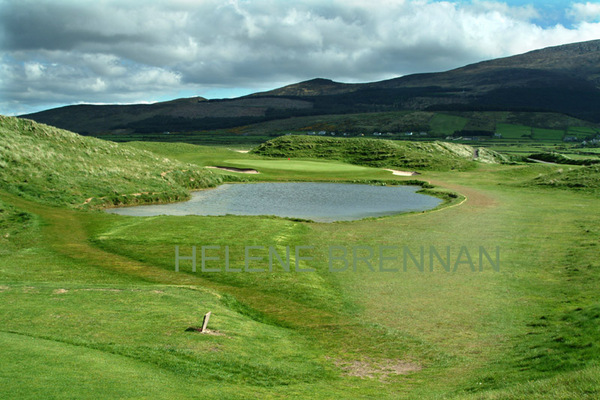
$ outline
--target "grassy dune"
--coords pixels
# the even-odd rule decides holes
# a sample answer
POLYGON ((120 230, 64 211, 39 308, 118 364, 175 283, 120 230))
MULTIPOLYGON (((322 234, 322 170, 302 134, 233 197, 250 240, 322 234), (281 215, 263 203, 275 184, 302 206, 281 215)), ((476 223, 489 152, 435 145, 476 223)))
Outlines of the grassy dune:
MULTIPOLYGON (((539 399, 600 397, 599 362, 598 247, 600 243, 600 204, 593 190, 565 190, 530 183, 539 176, 551 177, 560 172, 558 166, 478 164, 463 172, 428 171, 419 178, 466 196, 466 201, 436 211, 334 224, 308 223, 269 217, 124 217, 95 211, 52 206, 8 191, 10 183, 0 183, 0 342, 4 358, 0 366, 0 397, 7 398, 314 398, 539 399), (282 256, 290 246, 292 265, 296 261, 295 246, 312 246, 298 264, 313 272, 284 271, 277 261, 270 273, 267 249, 254 248, 250 265, 265 272, 245 273, 245 246, 271 246, 282 256), (423 271, 409 258, 406 271, 402 268, 405 245, 418 261, 420 248, 436 247, 444 259, 447 246, 454 261, 463 247, 471 254, 475 272, 464 258, 448 272, 439 260, 431 264, 427 252, 423 271), (329 247, 346 248, 350 268, 344 272, 329 271, 329 247), (501 252, 499 272, 486 263, 479 272, 479 246, 501 252), (191 262, 183 259, 180 272, 174 272, 175 246, 187 257, 197 245, 198 271, 192 273, 191 262), (212 311, 208 335, 184 330, 200 324, 206 311, 212 311), (210 245, 206 266, 220 272, 201 271, 201 248, 210 245), (225 272, 225 246, 230 246, 230 267, 243 272, 225 272), (397 270, 382 273, 380 265, 397 270), (369 258, 368 248, 378 249, 369 258)), ((129 151, 156 150, 158 161, 167 158, 200 166, 219 163, 244 165, 262 170, 248 180, 346 180, 355 173, 363 180, 407 180, 376 168, 359 169, 330 161, 276 160, 204 147, 137 143, 123 148, 129 151)))
POLYGON ((50 204, 68 204, 74 207, 86 205, 90 207, 96 206, 179 200, 187 198, 190 189, 214 186, 222 181, 222 177, 194 165, 173 161, 149 152, 76 134, 27 120, 0 116, 0 184, 5 191, 50 204))
POLYGON ((543 174, 535 178, 531 182, 531 184, 543 186, 567 189, 572 189, 584 191, 590 191, 598 193, 600 190, 600 165, 594 165, 580 168, 568 167, 564 167, 548 174, 543 174))
MULTIPOLYGON (((323 137, 299 136, 283 136, 266 142, 255 148, 252 153, 264 156, 274 157, 319 158, 338 160, 349 163, 374 167, 405 168, 420 170, 467 170, 475 167, 476 162, 472 162, 475 150, 472 146, 442 142, 403 142, 362 138, 352 138, 348 139, 323 137)), ((493 151, 482 148, 478 150, 478 161, 485 163, 495 163, 508 162, 508 158, 493 151)))

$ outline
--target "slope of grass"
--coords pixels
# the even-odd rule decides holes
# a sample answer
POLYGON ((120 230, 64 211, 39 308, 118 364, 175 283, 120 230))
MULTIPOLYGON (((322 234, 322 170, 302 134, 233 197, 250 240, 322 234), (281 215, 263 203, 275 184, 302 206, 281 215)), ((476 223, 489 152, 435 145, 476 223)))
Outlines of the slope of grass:
POLYGON ((222 181, 222 175, 217 175, 196 165, 186 164, 161 157, 149 152, 93 138, 84 137, 77 134, 27 120, 0 116, 0 187, 9 192, 50 204, 67 204, 75 207, 85 205, 89 207, 107 205, 179 200, 187 197, 190 189, 214 186, 222 181))
POLYGON ((544 141, 554 141, 554 142, 562 140, 565 135, 565 130, 549 129, 533 128, 533 139, 544 141))
MULTIPOLYGON (((336 132, 336 136, 345 133, 349 136, 370 135, 374 132, 390 133, 392 138, 403 140, 415 137, 404 135, 408 132, 428 132, 427 136, 419 136, 419 140, 429 141, 433 138, 445 137, 461 130, 497 132, 505 134, 503 142, 511 140, 521 142, 525 141, 535 143, 561 143, 564 132, 583 138, 594 136, 598 129, 598 125, 561 114, 534 112, 456 112, 390 111, 352 114, 338 114, 285 118, 224 129, 187 132, 176 132, 176 127, 169 128, 171 134, 164 134, 163 129, 155 133, 103 133, 98 136, 104 139, 116 141, 183 142, 208 145, 229 145, 241 144, 252 146, 288 133, 301 134, 314 131, 336 132)), ((481 145, 487 146, 486 142, 482 140, 481 145)), ((465 133, 466 137, 476 133, 465 133)))
POLYGON ((588 127, 580 126, 582 127, 576 126, 572 126, 568 128, 568 134, 574 136, 583 138, 597 135, 599 133, 599 129, 597 128, 588 127))
POLYGON ((560 153, 554 152, 546 152, 544 153, 539 153, 531 154, 528 158, 530 159, 559 164, 582 165, 589 165, 596 164, 600 163, 600 160, 596 159, 588 158, 580 156, 576 158, 570 156, 566 156, 560 153))
MULTIPOLYGON (((350 138, 348 139, 306 136, 286 136, 271 140, 253 149, 252 153, 269 157, 322 158, 338 160, 354 164, 376 167, 399 168, 405 168, 421 170, 467 170, 475 167, 476 163, 472 161, 474 152, 474 148, 470 146, 441 142, 426 143, 418 142, 401 142, 361 138, 350 138)), ((506 162, 506 157, 492 151, 480 148, 478 161, 491 163, 506 162)))
POLYGON ((496 132, 502 135, 503 138, 512 139, 520 139, 526 137, 531 137, 533 128, 529 126, 518 125, 502 123, 498 123, 496 128, 496 132))
POLYGON ((469 119, 465 117, 445 114, 441 113, 436 113, 429 122, 432 134, 441 136, 444 135, 452 135, 455 131, 459 131, 465 128, 465 127, 469 121, 469 119))
MULTIPOLYGON (((559 167, 551 165, 506 165, 477 163, 463 172, 427 171, 420 178, 466 196, 466 201, 438 211, 335 224, 320 224, 265 217, 130 217, 50 206, 0 191, 0 344, 3 350, 0 366, 0 397, 13 398, 283 398, 480 399, 595 398, 599 392, 598 372, 599 348, 598 260, 600 208, 596 193, 529 184, 538 174, 556 174, 559 167), (454 260, 461 247, 467 247, 476 265, 479 245, 491 251, 500 247, 500 270, 472 271, 465 262, 449 273, 436 261, 430 271, 428 253, 422 273, 410 259, 404 272, 402 250, 406 245, 419 260, 419 249, 435 246, 444 258, 447 245, 454 260), (273 246, 281 256, 290 245, 292 264, 295 259, 294 246, 312 246, 301 266, 315 269, 311 272, 283 271, 278 262, 270 272, 267 249, 252 249, 250 266, 264 272, 245 272, 244 246, 273 246), (373 248, 372 269, 359 256, 356 270, 329 271, 329 246, 346 247, 351 266, 354 252, 373 248), (183 260, 180 272, 174 272, 175 248, 178 244, 184 257, 197 245, 198 271, 192 272, 190 260, 183 260), (206 311, 213 311, 209 327, 214 334, 186 333, 185 328, 199 325, 206 311), (201 246, 221 246, 208 249, 207 268, 220 268, 219 272, 202 271, 201 246), (242 272, 225 271, 225 246, 229 246, 229 267, 242 272), (397 272, 380 271, 381 263, 397 272)), ((358 168, 331 161, 268 160, 202 147, 172 145, 160 147, 160 157, 193 162, 258 163, 264 180, 343 180, 355 174, 362 179, 405 179, 374 168, 358 168)), ((591 166, 572 171, 596 171, 591 166)))
POLYGON ((243 154, 234 150, 222 147, 202 146, 186 143, 147 142, 127 142, 124 146, 142 150, 148 151, 166 158, 179 161, 188 164, 193 164, 197 166, 214 166, 221 163, 224 159, 247 158, 252 157, 247 154, 243 154))
POLYGON ((579 168, 560 168, 553 172, 545 174, 542 174, 529 182, 530 185, 536 185, 559 188, 599 192, 600 190, 600 165, 593 165, 579 168))
MULTIPOLYGON (((252 393, 263 393, 266 397, 271 387, 312 384, 331 381, 334 367, 324 362, 321 354, 298 332, 273 324, 220 288, 201 277, 158 270, 153 265, 134 261, 90 246, 87 230, 101 228, 118 229, 123 221, 95 212, 77 212, 31 203, 11 195, 0 193, 6 212, 2 215, 26 213, 39 222, 20 228, 27 241, 17 235, 7 236, 13 251, 0 253, 0 341, 3 347, 3 362, 0 368, 0 397, 39 398, 88 398, 123 397, 143 398, 154 392, 160 398, 186 397, 198 392, 209 398, 253 398, 252 393), (185 331, 187 327, 201 325, 203 313, 213 311, 209 326, 213 334, 204 335, 185 331), (239 386, 253 389, 240 397, 239 386), (30 382, 33 369, 36 374, 35 384, 30 382), (70 381, 81 377, 77 384, 70 381), (101 388, 110 385, 108 392, 101 388)), ((15 223, 3 224, 2 234, 19 225, 15 223)))
MULTIPOLYGON (((391 397, 423 398, 476 396, 493 398, 500 393, 521 393, 526 398, 536 398, 535 393, 549 388, 546 379, 561 384, 549 393, 562 393, 568 390, 599 390, 586 371, 598 357, 596 287, 597 200, 591 195, 537 188, 518 188, 497 184, 507 180, 518 182, 552 166, 496 167, 461 174, 429 173, 424 177, 435 181, 447 179, 447 185, 468 195, 464 206, 439 212, 342 224, 307 224, 277 219, 249 217, 184 217, 128 218, 100 215, 86 216, 89 242, 106 253, 157 267, 161 278, 173 283, 193 282, 236 297, 223 303, 254 320, 298 332, 317 347, 302 349, 310 354, 327 355, 331 368, 339 365, 376 365, 397 359, 415 363, 424 368, 405 377, 365 378, 354 381, 342 374, 320 381, 304 381, 298 376, 271 371, 266 374, 271 395, 292 390, 301 398, 359 397, 377 388, 391 397), (421 273, 410 263, 408 272, 384 273, 371 271, 362 262, 357 272, 331 273, 327 271, 327 247, 331 245, 354 246, 408 246, 417 254, 419 246, 449 246, 453 249, 500 246, 502 261, 501 272, 472 273, 466 265, 454 273, 447 273, 437 264, 434 271, 421 273), (243 247, 274 245, 281 254, 285 245, 314 245, 315 257, 310 263, 317 271, 310 273, 287 273, 278 268, 268 273, 268 260, 253 261, 253 267, 266 269, 263 273, 224 272, 224 246, 230 246, 230 268, 244 270, 243 247), (216 245, 209 255, 221 258, 208 261, 207 268, 221 268, 220 272, 201 272, 192 272, 189 260, 178 275, 173 272, 175 244, 188 256, 192 246, 216 245), (575 202, 594 216, 584 218, 569 204, 575 202)), ((237 365, 222 390, 240 389, 239 398, 249 390, 243 368, 237 365)), ((301 369, 311 372, 309 359, 298 357, 301 369)), ((233 355, 220 353, 224 364, 233 355)), ((151 277, 142 268, 135 275, 151 277)), ((267 357, 269 364, 282 362, 267 357)), ((266 256, 258 251, 252 255, 266 256)))
POLYGON ((520 383, 509 388, 484 392, 471 395, 464 397, 465 400, 512 400, 531 399, 558 400, 587 399, 592 400, 600 397, 600 366, 592 366, 579 370, 559 375, 546 379, 534 380, 524 383, 520 383))

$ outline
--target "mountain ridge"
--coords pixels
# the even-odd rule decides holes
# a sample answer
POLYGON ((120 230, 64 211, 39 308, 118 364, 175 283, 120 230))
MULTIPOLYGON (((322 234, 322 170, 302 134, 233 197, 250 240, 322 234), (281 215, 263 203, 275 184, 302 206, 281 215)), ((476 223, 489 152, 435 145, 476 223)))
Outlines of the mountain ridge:
POLYGON ((535 50, 517 55, 479 62, 443 72, 414 74, 376 82, 353 84, 337 82, 321 77, 237 98, 208 100, 198 97, 144 105, 68 106, 20 116, 84 134, 131 132, 144 133, 168 131, 196 131, 229 128, 265 121, 299 116, 407 110, 446 111, 545 111, 567 114, 592 122, 600 122, 600 39, 535 50))

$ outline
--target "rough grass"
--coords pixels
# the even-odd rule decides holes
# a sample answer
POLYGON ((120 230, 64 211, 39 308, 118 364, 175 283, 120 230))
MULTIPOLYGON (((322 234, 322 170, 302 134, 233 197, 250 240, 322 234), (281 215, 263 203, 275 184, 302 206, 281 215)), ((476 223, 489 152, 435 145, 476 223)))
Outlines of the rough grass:
POLYGON ((600 191, 600 165, 593 165, 579 168, 575 167, 569 168, 560 168, 550 173, 542 174, 528 182, 529 185, 535 185, 558 188, 576 190, 598 192, 600 191))
POLYGON ((214 186, 223 180, 223 174, 217 175, 198 166, 171 160, 146 151, 93 138, 86 137, 24 119, 0 116, 0 187, 6 191, 49 204, 67 204, 73 207, 96 207, 110 205, 179 200, 187 198, 190 189, 214 186))
POLYGON ((584 165, 589 165, 596 164, 600 163, 600 160, 582 157, 574 158, 570 156, 566 156, 560 153, 554 152, 547 152, 543 153, 539 153, 531 154, 528 158, 541 161, 554 163, 559 164, 584 165))
MULTIPOLYGON (((438 211, 335 224, 318 224, 264 217, 129 217, 49 206, 0 192, 0 345, 3 350, 0 366, 0 397, 13 398, 318 398, 329 399, 352 398, 456 398, 477 399, 598 398, 599 389, 600 331, 597 289, 599 284, 600 206, 594 193, 529 184, 539 174, 555 174, 557 166, 479 164, 464 172, 426 172, 420 178, 466 196, 466 201, 438 211), (501 251, 501 269, 473 272, 464 264, 456 272, 447 272, 439 265, 421 272, 411 263, 406 271, 390 272, 372 271, 361 261, 356 271, 328 272, 327 251, 328 246, 408 246, 417 255, 420 246, 451 247, 453 254, 464 245, 472 252, 480 246, 501 251), (304 273, 278 271, 258 273, 206 272, 192 272, 188 260, 177 274, 173 269, 175 244, 188 256, 191 246, 219 245, 207 267, 224 267, 223 248, 231 245, 231 268, 244 268, 244 246, 275 246, 281 254, 286 245, 314 245, 316 258, 305 261, 317 271, 304 273), (198 325, 206 311, 214 312, 209 327, 219 335, 201 335, 184 329, 198 325)), ((348 172, 343 168, 302 170, 300 161, 293 161, 294 168, 282 171, 264 168, 264 179, 343 179, 348 172)), ((206 161, 211 149, 186 147, 186 157, 206 161)), ((383 171, 365 167, 360 179, 380 179, 383 171)), ((269 268, 267 258, 252 261, 252 266, 269 268)), ((164 145, 161 156, 175 159, 164 145)), ((376 267, 383 255, 376 252, 373 262, 376 267)), ((234 160, 229 152, 221 153, 225 160, 234 160)))
MULTIPOLYGON (((407 168, 413 170, 466 170, 474 168, 477 163, 473 162, 474 148, 466 145, 441 142, 402 142, 361 138, 349 138, 349 139, 307 136, 294 136, 280 137, 266 142, 254 149, 251 153, 270 157, 321 158, 337 160, 354 164, 384 168, 407 168)), ((480 148, 478 161, 486 163, 493 163, 508 162, 507 158, 495 152, 480 148)))

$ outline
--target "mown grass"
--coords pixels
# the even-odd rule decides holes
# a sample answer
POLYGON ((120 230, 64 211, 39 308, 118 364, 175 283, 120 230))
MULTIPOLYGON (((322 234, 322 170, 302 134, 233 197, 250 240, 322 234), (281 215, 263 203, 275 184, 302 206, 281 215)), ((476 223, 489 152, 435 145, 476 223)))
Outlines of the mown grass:
MULTIPOLYGON (((0 365, 0 397, 25 398, 197 398, 480 398, 598 398, 598 338, 598 247, 600 243, 600 208, 595 191, 530 184, 539 175, 552 179, 560 168, 552 165, 479 165, 464 172, 428 171, 418 178, 466 196, 466 201, 437 211, 334 224, 309 223, 269 217, 126 217, 46 205, 0 191, 0 313, 3 361, 0 365), (463 246, 469 250, 476 265, 478 248, 500 249, 501 261, 499 272, 487 265, 479 273, 464 263, 448 273, 439 262, 421 272, 410 260, 405 272, 401 264, 404 245, 415 254, 434 245, 442 254, 448 245, 454 258, 463 246), (310 246, 313 259, 300 261, 315 272, 268 271, 268 257, 250 263, 266 272, 224 272, 224 246, 230 246, 230 268, 244 269, 244 246, 273 246, 281 255, 297 246, 310 246), (384 260, 377 250, 371 258, 375 271, 359 258, 356 271, 330 272, 328 261, 330 245, 361 251, 384 248, 384 260), (174 271, 176 244, 186 256, 194 245, 198 247, 198 272, 191 272, 191 262, 183 260, 180 273, 174 271), (205 312, 213 311, 209 327, 221 336, 184 332, 188 326, 198 326, 205 312), (222 246, 209 252, 221 260, 208 260, 207 268, 221 267, 221 272, 201 271, 201 245, 222 246), (389 364, 408 366, 405 376, 385 373, 389 364), (400 271, 379 272, 379 261, 400 271)), ((354 174, 362 180, 408 180, 374 168, 359 169, 334 162, 272 160, 210 148, 162 145, 159 156, 199 164, 222 162, 261 169, 260 180, 345 180, 354 174)), ((267 255, 256 248, 255 256, 267 255)))
POLYGON ((122 145, 137 149, 149 151, 155 154, 185 163, 189 163, 201 166, 213 166, 220 163, 225 159, 246 158, 251 158, 252 156, 248 154, 244 154, 228 148, 222 147, 199 146, 187 143, 169 143, 167 144, 159 142, 130 142, 122 145))

